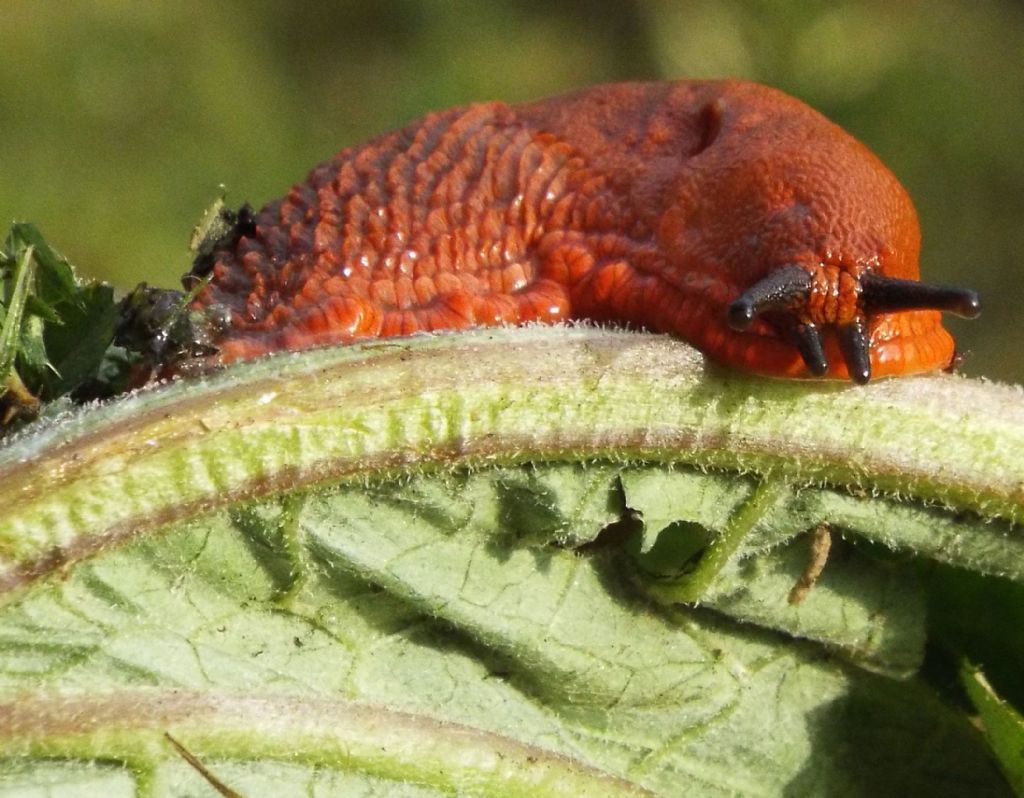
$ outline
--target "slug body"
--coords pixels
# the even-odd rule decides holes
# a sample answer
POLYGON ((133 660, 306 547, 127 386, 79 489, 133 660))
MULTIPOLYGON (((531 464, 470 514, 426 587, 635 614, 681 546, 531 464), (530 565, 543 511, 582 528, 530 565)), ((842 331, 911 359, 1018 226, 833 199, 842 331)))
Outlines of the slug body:
POLYGON ((366 338, 494 325, 586 319, 624 323, 677 335, 723 364, 769 376, 857 379, 949 368, 954 357, 954 341, 941 325, 939 309, 975 316, 978 299, 972 292, 917 284, 920 232, 912 202, 898 181, 868 149, 806 105, 780 92, 751 82, 723 81, 609 85, 519 106, 489 103, 435 113, 366 144, 344 150, 281 198, 248 217, 185 277, 186 288, 209 276, 192 307, 219 311, 228 321, 216 344, 218 363, 366 338))

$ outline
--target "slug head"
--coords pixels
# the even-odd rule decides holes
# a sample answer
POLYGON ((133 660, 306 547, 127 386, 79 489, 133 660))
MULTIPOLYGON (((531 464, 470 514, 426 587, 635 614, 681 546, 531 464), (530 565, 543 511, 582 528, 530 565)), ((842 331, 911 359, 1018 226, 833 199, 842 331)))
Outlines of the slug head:
POLYGON ((973 291, 918 283, 920 231, 912 201, 898 181, 867 148, 813 110, 786 95, 749 84, 726 84, 726 90, 701 111, 703 123, 712 132, 682 170, 677 199, 664 218, 660 232, 677 275, 718 275, 697 283, 716 317, 700 329, 684 331, 715 359, 753 372, 782 377, 822 377, 866 382, 872 377, 950 368, 956 354, 953 339, 940 323, 941 310, 972 318, 980 312, 979 298, 973 291))

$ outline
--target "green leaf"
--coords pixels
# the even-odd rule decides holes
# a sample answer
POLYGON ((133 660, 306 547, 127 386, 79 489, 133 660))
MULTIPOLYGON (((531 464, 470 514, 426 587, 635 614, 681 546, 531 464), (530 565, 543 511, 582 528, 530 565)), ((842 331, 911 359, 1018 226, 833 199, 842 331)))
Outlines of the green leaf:
POLYGON ((124 783, 127 794, 172 795, 211 789, 163 735, 169 732, 215 776, 241 794, 329 790, 391 794, 670 795, 1005 795, 1008 790, 976 728, 915 672, 923 650, 925 611, 918 571, 933 561, 1024 582, 1024 537, 1013 519, 1024 516, 1024 431, 1019 392, 945 377, 840 390, 747 379, 713 370, 671 339, 594 330, 524 329, 395 341, 274 358, 134 395, 42 424, 0 450, 0 753, 0 786, 60 779, 84 792, 124 783), (833 527, 833 557, 804 604, 786 600, 806 561, 808 532, 825 519, 833 527), (746 529, 709 568, 697 603, 679 604, 672 593, 696 571, 708 547, 736 528, 746 529))
POLYGON ((4 312, 2 327, 0 327, 0 381, 6 381, 12 370, 18 351, 18 347, 25 307, 34 272, 33 248, 28 246, 23 252, 14 267, 11 283, 10 294, 3 308, 4 312))
POLYGON ((34 374, 36 384, 41 385, 46 396, 55 397, 70 393, 96 375, 113 338, 116 321, 116 306, 112 286, 101 284, 82 287, 77 293, 76 304, 62 308, 61 325, 46 325, 43 341, 49 367, 41 371, 34 362, 30 371, 34 374))
POLYGON ((955 796, 966 785, 979 794, 1001 794, 972 730, 916 685, 898 685, 829 661, 813 651, 699 612, 654 614, 616 576, 615 557, 502 545, 509 533, 501 522, 504 472, 422 479, 405 486, 318 492, 299 504, 254 506, 242 527, 223 514, 185 523, 79 565, 63 580, 50 581, 7 608, 2 618, 5 693, 19 697, 0 706, 0 748, 7 757, 123 761, 145 782, 172 782, 183 768, 160 736, 168 729, 234 790, 266 790, 267 772, 239 765, 248 761, 289 764, 295 785, 316 780, 311 765, 367 773, 383 783, 409 781, 437 790, 503 795, 778 793, 788 787, 822 795, 881 788, 955 796), (422 496, 449 493, 470 516, 443 519, 422 496), (299 582, 282 591, 284 572, 302 574, 299 582), (291 535, 302 543, 298 556, 283 542, 291 535))
POLYGON ((38 301, 52 307, 65 303, 78 303, 78 285, 72 268, 67 259, 55 252, 49 245, 35 226, 30 223, 16 223, 11 226, 5 245, 9 253, 19 252, 31 248, 35 260, 39 267, 36 279, 35 295, 38 301))
POLYGON ((971 700, 978 712, 987 738, 1017 796, 1024 796, 1024 717, 997 695, 980 671, 966 664, 961 671, 961 678, 971 700))
POLYGON ((19 386, 24 397, 15 402, 24 410, 32 393, 48 400, 78 391, 97 378, 113 339, 116 322, 116 307, 111 286, 100 283, 79 283, 69 263, 52 249, 33 225, 15 222, 8 234, 1 263, 6 282, 12 286, 7 297, 0 297, 0 377, 19 386))

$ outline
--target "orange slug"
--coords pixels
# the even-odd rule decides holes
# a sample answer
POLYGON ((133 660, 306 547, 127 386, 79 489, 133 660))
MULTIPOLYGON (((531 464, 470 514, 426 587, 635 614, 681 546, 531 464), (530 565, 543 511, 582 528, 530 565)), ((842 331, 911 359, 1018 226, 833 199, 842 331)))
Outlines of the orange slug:
POLYGON ((980 307, 975 292, 918 283, 920 232, 915 210, 903 186, 868 148, 806 105, 779 91, 749 82, 726 80, 606 85, 518 106, 490 102, 434 113, 363 145, 345 149, 259 213, 243 209, 234 226, 185 276, 186 289, 209 276, 192 309, 218 313, 226 322, 216 336, 214 362, 226 363, 274 352, 426 331, 584 319, 624 323, 679 336, 714 360, 737 369, 775 377, 821 377, 856 380, 950 368, 956 347, 940 320, 940 310, 974 318, 980 307))

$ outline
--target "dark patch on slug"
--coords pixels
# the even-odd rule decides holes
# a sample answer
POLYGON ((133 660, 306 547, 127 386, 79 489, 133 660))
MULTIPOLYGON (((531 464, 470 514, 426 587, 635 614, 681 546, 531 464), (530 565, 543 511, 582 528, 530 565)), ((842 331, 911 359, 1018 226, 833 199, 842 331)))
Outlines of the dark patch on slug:
POLYGON ((196 248, 196 254, 189 272, 182 276, 182 283, 186 290, 190 290, 196 286, 205 278, 211 275, 216 261, 215 255, 220 250, 229 250, 235 248, 243 237, 252 237, 256 235, 256 217, 251 206, 245 202, 237 212, 225 208, 220 211, 218 219, 209 229, 196 248))

